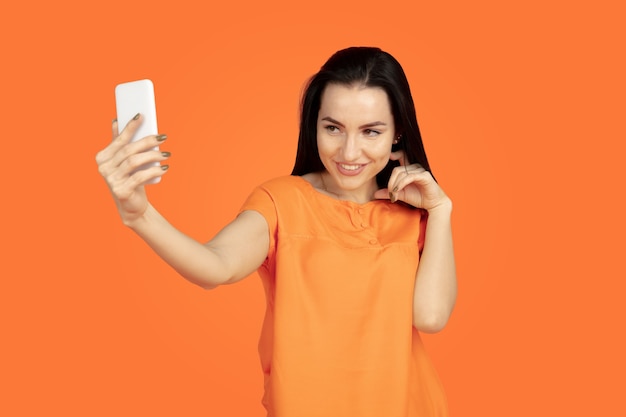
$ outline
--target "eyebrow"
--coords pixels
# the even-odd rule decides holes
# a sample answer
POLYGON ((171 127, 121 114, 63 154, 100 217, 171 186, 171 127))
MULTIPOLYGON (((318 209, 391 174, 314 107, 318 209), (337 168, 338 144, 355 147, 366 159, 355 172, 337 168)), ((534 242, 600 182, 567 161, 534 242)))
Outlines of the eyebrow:
MULTIPOLYGON (((372 127, 377 126, 386 126, 387 124, 381 121, 377 121, 369 123, 359 126, 360 129, 372 127)), ((336 124, 342 127, 345 127, 342 123, 330 117, 325 117, 321 119, 321 120, 330 122, 334 124, 336 124)))

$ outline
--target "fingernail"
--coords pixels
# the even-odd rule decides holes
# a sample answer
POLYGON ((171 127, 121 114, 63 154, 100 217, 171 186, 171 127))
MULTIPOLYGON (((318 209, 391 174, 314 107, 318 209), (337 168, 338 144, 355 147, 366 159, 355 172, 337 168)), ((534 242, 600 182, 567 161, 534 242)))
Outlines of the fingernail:
POLYGON ((156 138, 157 141, 161 142, 167 139, 167 135, 163 134, 159 135, 157 135, 156 138))
POLYGON ((139 118, 140 114, 141 113, 137 113, 133 118, 133 120, 137 120, 139 118))
POLYGON ((398 191, 398 186, 396 186, 393 190, 394 193, 398 191))
POLYGON ((171 156, 171 152, 166 151, 162 151, 164 152, 161 152, 162 156, 167 158, 171 156))
POLYGON ((396 202, 395 201, 395 197, 393 193, 391 192, 389 192, 389 198, 392 203, 396 202))
POLYGON ((115 118, 112 120, 112 124, 117 122, 117 118, 115 118))
POLYGON ((170 165, 161 165, 161 169, 164 171, 168 170, 169 166, 170 165))

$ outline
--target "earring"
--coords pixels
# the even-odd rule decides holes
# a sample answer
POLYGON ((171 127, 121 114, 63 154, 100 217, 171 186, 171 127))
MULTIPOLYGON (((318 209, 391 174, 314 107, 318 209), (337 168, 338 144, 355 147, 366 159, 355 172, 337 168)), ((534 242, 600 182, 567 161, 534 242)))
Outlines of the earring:
POLYGON ((398 143, 401 139, 402 138, 402 134, 399 134, 393 141, 393 143, 394 145, 398 143))

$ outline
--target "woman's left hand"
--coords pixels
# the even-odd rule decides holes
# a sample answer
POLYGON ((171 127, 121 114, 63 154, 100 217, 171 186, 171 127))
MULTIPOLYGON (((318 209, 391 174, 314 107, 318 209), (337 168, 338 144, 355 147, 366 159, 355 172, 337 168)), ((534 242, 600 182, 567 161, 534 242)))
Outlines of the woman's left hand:
POLYGON ((404 165, 404 155, 403 151, 391 152, 390 160, 400 160, 400 166, 394 168, 390 177, 387 189, 382 189, 375 192, 374 197, 380 199, 390 199, 392 203, 398 201, 402 201, 415 207, 430 211, 441 206, 450 205, 450 200, 428 171, 418 164, 404 165))

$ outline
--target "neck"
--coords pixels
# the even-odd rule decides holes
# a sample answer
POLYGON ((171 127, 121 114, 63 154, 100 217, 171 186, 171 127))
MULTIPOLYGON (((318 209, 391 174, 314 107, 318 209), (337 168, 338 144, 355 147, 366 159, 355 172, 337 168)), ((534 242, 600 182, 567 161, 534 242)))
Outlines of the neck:
POLYGON ((372 200, 374 192, 378 189, 375 183, 373 185, 370 189, 363 193, 358 191, 353 192, 341 190, 333 184, 334 182, 331 177, 327 176, 327 171, 318 172, 321 186, 320 189, 330 196, 339 200, 351 201, 359 204, 363 204, 372 200))

